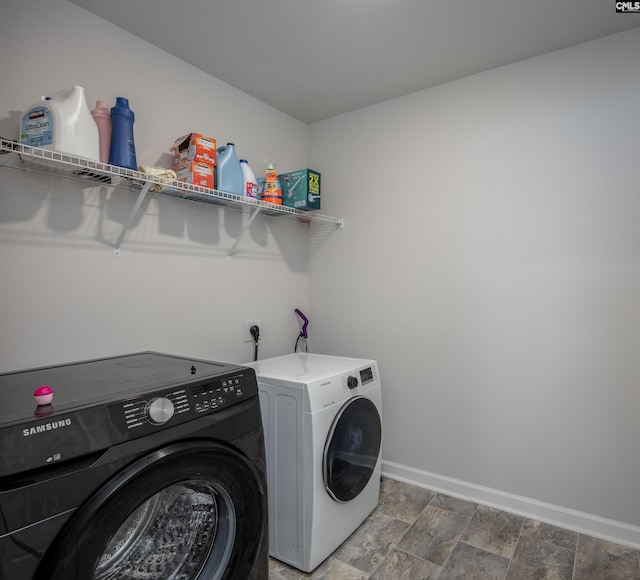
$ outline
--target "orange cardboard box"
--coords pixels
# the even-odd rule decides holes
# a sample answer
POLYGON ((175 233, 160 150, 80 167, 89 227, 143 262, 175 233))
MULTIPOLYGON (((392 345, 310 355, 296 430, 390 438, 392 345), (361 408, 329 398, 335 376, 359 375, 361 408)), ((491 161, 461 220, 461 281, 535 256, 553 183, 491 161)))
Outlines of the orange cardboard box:
POLYGON ((176 173, 176 180, 207 188, 214 189, 214 184, 215 166, 209 163, 194 161, 182 161, 174 164, 174 170, 176 173))
POLYGON ((190 133, 175 140, 174 145, 170 148, 174 155, 174 163, 185 161, 197 161, 209 163, 215 166, 216 162, 216 140, 198 133, 190 133))

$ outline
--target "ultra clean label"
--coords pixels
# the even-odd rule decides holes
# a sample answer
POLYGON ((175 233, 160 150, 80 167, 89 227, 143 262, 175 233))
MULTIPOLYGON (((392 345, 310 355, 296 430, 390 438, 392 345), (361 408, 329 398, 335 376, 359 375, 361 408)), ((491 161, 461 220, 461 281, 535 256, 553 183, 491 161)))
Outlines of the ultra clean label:
POLYGON ((21 136, 20 140, 22 144, 37 147, 42 147, 53 144, 54 124, 54 118, 49 108, 44 106, 39 106, 31 109, 24 114, 22 118, 21 129, 21 136))

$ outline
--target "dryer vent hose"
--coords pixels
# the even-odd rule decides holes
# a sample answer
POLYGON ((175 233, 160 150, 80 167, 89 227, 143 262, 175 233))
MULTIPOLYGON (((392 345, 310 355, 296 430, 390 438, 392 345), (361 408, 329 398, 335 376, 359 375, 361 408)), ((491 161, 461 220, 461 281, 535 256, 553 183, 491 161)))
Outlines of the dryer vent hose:
POLYGON ((298 309, 295 309, 295 313, 301 318, 303 322, 301 330, 299 335, 296 340, 294 347, 294 353, 297 352, 300 339, 303 339, 304 347, 304 352, 309 352, 308 333, 307 329, 309 322, 308 318, 298 309))

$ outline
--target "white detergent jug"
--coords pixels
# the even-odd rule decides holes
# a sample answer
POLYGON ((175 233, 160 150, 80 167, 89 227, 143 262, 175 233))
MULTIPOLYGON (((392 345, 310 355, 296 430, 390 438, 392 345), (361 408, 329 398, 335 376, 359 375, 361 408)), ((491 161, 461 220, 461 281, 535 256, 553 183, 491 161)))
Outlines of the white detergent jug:
POLYGON ((258 195, 258 188, 256 178, 254 173, 250 166, 249 167, 248 162, 245 158, 240 160, 240 165, 242 169, 244 185, 244 195, 249 198, 257 199, 258 195))
POLYGON ((100 161, 99 136, 98 128, 86 102, 83 86, 73 86, 71 90, 60 91, 52 97, 42 97, 42 100, 25 111, 21 119, 20 142, 25 145, 53 150, 63 153, 96 161, 100 161))

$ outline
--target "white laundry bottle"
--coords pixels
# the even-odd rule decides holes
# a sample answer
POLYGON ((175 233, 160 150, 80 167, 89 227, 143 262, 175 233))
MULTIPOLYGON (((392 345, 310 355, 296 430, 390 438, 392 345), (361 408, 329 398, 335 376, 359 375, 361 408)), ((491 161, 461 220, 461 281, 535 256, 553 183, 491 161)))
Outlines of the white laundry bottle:
POLYGON ((51 97, 42 97, 41 101, 27 109, 21 118, 20 142, 25 145, 48 149, 71 155, 100 162, 99 137, 98 128, 86 102, 85 95, 83 87, 75 85, 69 90, 60 91, 51 97))
POLYGON ((249 198, 257 199, 258 195, 258 188, 257 181, 255 175, 253 171, 249 165, 247 159, 240 159, 240 165, 242 169, 244 184, 244 195, 249 198))

